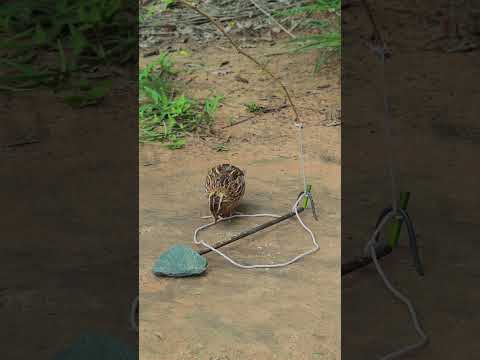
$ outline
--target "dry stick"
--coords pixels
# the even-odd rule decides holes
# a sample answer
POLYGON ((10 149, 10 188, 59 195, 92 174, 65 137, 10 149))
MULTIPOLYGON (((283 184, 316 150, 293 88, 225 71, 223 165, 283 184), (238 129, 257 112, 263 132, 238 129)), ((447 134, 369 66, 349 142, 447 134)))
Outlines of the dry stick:
POLYGON ((242 54, 258 66, 267 74, 274 80, 278 82, 285 94, 290 104, 295 115, 295 122, 300 118, 296 108, 289 93, 287 89, 281 80, 274 75, 267 67, 259 62, 254 58, 250 55, 242 50, 238 46, 226 32, 221 24, 220 24, 213 18, 208 14, 194 5, 184 0, 179 0, 178 2, 206 17, 229 41, 238 53, 242 54))
MULTIPOLYGON (((282 216, 260 225, 254 228, 245 231, 237 235, 236 235, 225 241, 219 242, 211 246, 216 249, 217 249, 248 236, 274 225, 280 222, 295 216, 296 215, 295 210, 282 216)), ((211 249, 206 249, 198 251, 199 255, 203 255, 212 251, 211 249)), ((297 208, 297 212, 300 213, 306 210, 302 207, 297 208)))
POLYGON ((272 21, 278 25, 281 29, 291 37, 294 39, 297 37, 294 35, 282 25, 275 19, 274 19, 272 15, 258 5, 255 0, 249 0, 253 5, 265 15, 272 21))
POLYGON ((284 51, 282 52, 277 52, 264 54, 265 57, 269 57, 283 55, 290 54, 293 52, 289 51, 284 51))
POLYGON ((372 11, 367 2, 367 0, 361 0, 364 7, 366 11, 373 28, 373 30, 376 40, 380 42, 383 47, 385 45, 384 40, 378 27, 374 17, 372 11))
MULTIPOLYGON (((368 265, 373 262, 372 258, 368 256, 360 257, 352 260, 346 263, 341 263, 341 276, 343 276, 368 265)), ((377 259, 380 259, 392 253, 392 249, 389 247, 384 247, 380 250, 377 250, 377 259)))
POLYGON ((238 121, 234 123, 227 125, 221 128, 224 129, 229 128, 253 119, 257 117, 259 115, 274 112, 278 111, 285 108, 289 106, 289 105, 284 104, 277 107, 264 109, 264 110, 246 118, 238 121))

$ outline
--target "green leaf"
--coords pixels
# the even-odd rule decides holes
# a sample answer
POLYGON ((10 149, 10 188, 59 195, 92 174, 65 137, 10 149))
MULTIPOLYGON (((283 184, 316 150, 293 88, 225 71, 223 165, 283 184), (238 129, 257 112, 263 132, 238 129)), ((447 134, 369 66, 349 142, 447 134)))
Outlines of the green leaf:
POLYGON ((90 17, 90 22, 94 24, 97 24, 101 22, 102 20, 102 16, 100 10, 101 9, 97 6, 95 6, 91 8, 90 17))
POLYGON ((112 84, 112 80, 106 80, 102 82, 91 88, 88 92, 89 97, 93 99, 99 99, 105 97, 111 89, 112 84))
POLYGON ((37 24, 35 30, 35 32, 33 36, 33 40, 36 45, 43 45, 47 43, 47 33, 45 32, 40 24, 37 24))
POLYGON ((71 37, 71 41, 74 55, 79 56, 88 45, 88 42, 82 32, 77 29, 76 29, 74 25, 70 24, 69 26, 71 37))
POLYGON ((107 19, 111 19, 121 8, 122 2, 121 4, 121 0, 112 0, 108 2, 106 9, 105 16, 107 19))
POLYGON ((79 108, 97 104, 102 101, 111 89, 112 81, 110 80, 105 80, 88 89, 84 92, 77 92, 76 94, 65 96, 63 97, 64 101, 73 107, 77 107, 79 108))
POLYGON ((57 46, 59 54, 60 70, 61 73, 66 73, 67 71, 67 63, 64 50, 62 43, 62 42, 59 38, 57 41, 57 46))
POLYGON ((95 51, 98 57, 102 59, 105 59, 106 57, 106 55, 104 47, 100 43, 95 49, 95 51))
POLYGON ((91 82, 84 78, 81 78, 74 81, 73 82, 73 86, 74 86, 81 90, 85 91, 91 89, 91 82))
POLYGON ((185 146, 186 142, 186 140, 185 139, 181 139, 173 138, 169 144, 167 144, 167 146, 168 148, 173 150, 182 148, 185 146))
POLYGON ((0 20, 0 28, 2 32, 7 32, 11 30, 10 25, 11 20, 11 16, 5 16, 4 18, 0 20))
POLYGON ((175 0, 164 0, 162 1, 166 9, 167 8, 171 6, 175 3, 175 0))
POLYGON ((63 97, 63 99, 66 103, 75 108, 78 108, 86 106, 90 103, 88 103, 88 99, 86 96, 82 95, 71 95, 63 97))

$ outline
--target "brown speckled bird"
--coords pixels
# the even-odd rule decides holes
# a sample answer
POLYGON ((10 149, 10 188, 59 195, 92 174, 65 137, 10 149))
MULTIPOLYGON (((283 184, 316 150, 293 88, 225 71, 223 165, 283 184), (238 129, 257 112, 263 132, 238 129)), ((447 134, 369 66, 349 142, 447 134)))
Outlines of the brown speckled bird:
POLYGON ((215 222, 220 218, 225 218, 231 216, 234 210, 238 205, 245 192, 245 177, 244 172, 235 166, 228 164, 221 164, 210 169, 206 177, 205 188, 209 201, 209 208, 211 213, 214 218, 215 222))

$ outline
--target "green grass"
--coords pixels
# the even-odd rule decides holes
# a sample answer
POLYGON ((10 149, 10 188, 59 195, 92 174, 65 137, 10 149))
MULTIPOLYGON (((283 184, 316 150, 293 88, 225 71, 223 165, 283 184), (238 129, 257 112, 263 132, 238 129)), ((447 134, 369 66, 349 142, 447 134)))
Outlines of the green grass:
POLYGON ((254 102, 250 102, 250 103, 245 104, 245 106, 248 112, 255 113, 261 112, 263 109, 262 107, 258 105, 254 102))
POLYGON ((224 144, 217 144, 213 146, 212 149, 218 152, 225 152, 229 151, 229 148, 224 144))
POLYGON ((155 0, 144 6, 139 6, 139 23, 142 24, 146 21, 158 15, 162 12, 167 11, 171 6, 175 4, 175 0, 155 0))
POLYGON ((61 97, 73 106, 85 106, 97 103, 108 93, 111 84, 110 80, 93 80, 91 74, 99 67, 123 64, 137 59, 137 31, 136 20, 131 20, 136 4, 131 0, 86 0, 82 2, 70 0, 16 0, 0 6, 0 33, 2 37, 0 44, 0 91, 20 91, 31 90, 41 87, 47 87, 59 92, 61 97))
POLYGON ((334 57, 340 56, 341 52, 341 0, 314 0, 309 4, 297 7, 284 11, 278 13, 277 16, 303 16, 307 19, 304 24, 305 29, 314 33, 303 36, 297 38, 292 41, 295 45, 293 52, 317 51, 318 55, 315 66, 315 71, 319 71, 326 62, 334 57))
POLYGON ((162 54, 159 58, 140 71, 139 76, 140 100, 139 112, 140 130, 140 142, 164 142, 169 149, 180 149, 186 144, 186 135, 190 133, 210 131, 214 118, 222 100, 222 96, 213 96, 206 99, 202 102, 188 97, 180 92, 174 85, 176 72, 173 68, 173 63, 167 54, 162 54))

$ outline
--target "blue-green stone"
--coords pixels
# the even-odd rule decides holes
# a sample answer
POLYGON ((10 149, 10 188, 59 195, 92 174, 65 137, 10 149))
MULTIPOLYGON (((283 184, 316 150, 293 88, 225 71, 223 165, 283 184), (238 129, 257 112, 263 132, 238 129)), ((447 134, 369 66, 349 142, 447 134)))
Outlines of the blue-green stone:
POLYGON ((206 270, 208 263, 206 259, 190 248, 182 245, 175 245, 158 257, 153 268, 153 273, 157 276, 188 277, 186 276, 198 275, 202 273, 206 270))

